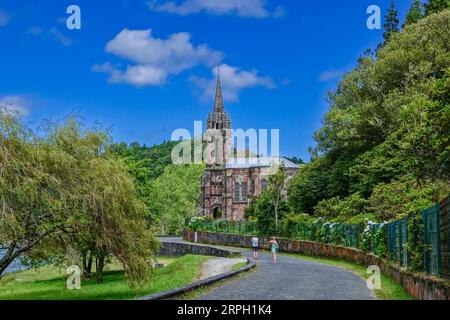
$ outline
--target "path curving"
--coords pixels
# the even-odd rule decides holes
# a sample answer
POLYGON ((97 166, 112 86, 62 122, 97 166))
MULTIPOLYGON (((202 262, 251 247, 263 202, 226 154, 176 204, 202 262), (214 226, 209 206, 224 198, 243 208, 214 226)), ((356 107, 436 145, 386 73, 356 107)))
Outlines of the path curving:
MULTIPOLYGON (((329 265, 280 255, 278 264, 272 265, 271 254, 260 252, 256 270, 233 280, 226 281, 221 285, 215 287, 207 293, 198 297, 199 300, 374 300, 375 296, 372 291, 367 288, 365 280, 349 271, 329 265)), ((238 249, 233 247, 233 249, 241 251, 244 256, 252 258, 252 251, 244 249, 238 249)), ((182 241, 181 238, 174 238, 168 241, 182 241)))
MULTIPOLYGON (((358 276, 348 271, 335 267, 319 263, 284 256, 280 256, 278 264, 273 265, 271 261, 271 255, 267 253, 260 253, 257 270, 245 276, 228 282, 221 286, 215 288, 205 295, 198 297, 199 300, 371 300, 375 299, 373 293, 368 289, 364 280, 358 276)), ((251 257, 251 251, 243 251, 244 256, 251 257)))

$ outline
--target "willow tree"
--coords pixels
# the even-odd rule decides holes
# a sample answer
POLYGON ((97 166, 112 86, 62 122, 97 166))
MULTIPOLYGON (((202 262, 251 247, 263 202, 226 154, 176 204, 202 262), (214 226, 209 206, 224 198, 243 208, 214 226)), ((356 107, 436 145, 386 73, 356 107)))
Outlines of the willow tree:
POLYGON ((33 256, 33 250, 40 249, 45 258, 54 253, 45 252, 46 246, 60 249, 60 255, 68 259, 67 252, 78 252, 81 257, 91 256, 97 260, 97 278, 100 282, 107 257, 115 257, 123 266, 127 277, 132 285, 142 282, 150 275, 150 267, 156 247, 156 240, 146 227, 143 205, 138 199, 131 177, 118 163, 108 158, 103 154, 110 140, 105 130, 87 130, 74 118, 70 118, 62 123, 47 123, 45 133, 38 137, 23 125, 18 115, 2 109, 0 115, 0 248, 4 252, 0 259, 0 275, 17 258, 23 256, 33 256))
POLYGON ((150 230, 146 227, 145 206, 137 197, 133 181, 124 168, 117 162, 102 158, 96 158, 89 161, 87 165, 87 173, 82 177, 83 181, 79 192, 84 220, 80 222, 80 232, 72 237, 82 255, 85 269, 85 274, 89 275, 91 273, 89 260, 95 259, 97 282, 101 282, 105 265, 109 258, 113 257, 121 263, 129 282, 133 285, 145 282, 151 274, 150 266, 157 248, 157 243, 150 230))
POLYGON ((126 275, 132 285, 144 282, 151 274, 151 266, 157 247, 156 240, 148 229, 145 217, 145 205, 139 200, 131 177, 125 168, 121 166, 119 162, 108 157, 105 152, 109 146, 111 140, 107 131, 100 129, 84 129, 81 123, 74 118, 70 118, 61 125, 49 124, 47 139, 48 144, 56 146, 75 159, 76 167, 72 169, 77 172, 76 179, 71 188, 79 217, 73 224, 75 231, 66 235, 64 239, 67 247, 78 252, 86 275, 91 275, 92 260, 95 260, 97 282, 101 282, 107 259, 113 257, 122 264, 126 275))
POLYGON ((21 124, 19 115, 3 108, 0 113, 0 247, 3 251, 3 255, 0 259, 0 276, 13 261, 36 246, 43 240, 56 234, 70 231, 71 222, 77 219, 77 211, 73 211, 73 203, 68 182, 73 177, 71 173, 75 163, 73 158, 53 146, 44 145, 25 127, 21 124))

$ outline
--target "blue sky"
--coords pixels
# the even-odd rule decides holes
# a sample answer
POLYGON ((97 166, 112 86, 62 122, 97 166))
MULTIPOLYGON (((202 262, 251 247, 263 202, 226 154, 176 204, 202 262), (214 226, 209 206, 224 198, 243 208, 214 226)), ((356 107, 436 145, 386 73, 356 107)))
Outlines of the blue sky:
MULTIPOLYGON (((225 95, 225 106, 231 117, 234 128, 279 129, 281 154, 309 159, 308 147, 314 145, 313 132, 320 127, 320 121, 328 107, 324 99, 326 91, 334 88, 345 70, 350 70, 358 57, 366 48, 375 48, 382 38, 382 30, 370 30, 366 27, 367 7, 373 4, 379 5, 384 13, 388 6, 389 0, 290 1, 262 0, 161 0, 157 1, 139 0, 106 1, 78 0, 64 1, 34 0, 12 1, 0 0, 0 36, 2 47, 0 54, 0 103, 10 102, 24 113, 24 119, 33 126, 38 126, 44 118, 59 119, 76 110, 89 123, 99 122, 112 129, 114 141, 139 142, 151 145, 170 139, 172 131, 177 128, 193 129, 193 120, 204 120, 212 107, 212 87, 214 70, 220 65, 225 95), (68 30, 65 23, 67 6, 75 4, 81 8, 82 30, 68 30)), ((410 1, 399 1, 398 8, 402 18, 410 5, 410 1)))

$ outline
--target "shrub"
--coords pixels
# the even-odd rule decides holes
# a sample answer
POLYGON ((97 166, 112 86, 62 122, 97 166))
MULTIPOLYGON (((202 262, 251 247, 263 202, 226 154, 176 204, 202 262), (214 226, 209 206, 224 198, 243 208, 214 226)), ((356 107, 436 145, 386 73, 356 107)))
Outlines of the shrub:
POLYGON ((377 229, 374 235, 374 254, 380 257, 386 257, 387 255, 386 231, 385 225, 381 224, 377 229))
POLYGON ((356 216, 364 212, 367 204, 367 200, 361 197, 360 193, 355 193, 344 199, 337 197, 332 198, 319 202, 314 208, 314 215, 317 216, 338 222, 343 222, 348 219, 352 217, 356 216))
POLYGON ((424 271, 424 258, 427 253, 431 248, 425 243, 424 232, 424 228, 423 217, 420 213, 411 218, 408 222, 408 240, 405 244, 408 256, 408 268, 414 271, 424 271))

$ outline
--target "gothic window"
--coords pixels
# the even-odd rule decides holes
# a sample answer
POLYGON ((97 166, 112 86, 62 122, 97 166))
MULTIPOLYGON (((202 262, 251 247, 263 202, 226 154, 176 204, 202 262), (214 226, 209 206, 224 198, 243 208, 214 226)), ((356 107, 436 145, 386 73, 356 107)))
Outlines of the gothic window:
POLYGON ((247 183, 243 182, 236 181, 235 184, 234 196, 235 202, 246 202, 247 200, 248 192, 247 187, 247 183))
POLYGON ((243 182, 241 185, 241 201, 246 202, 247 202, 248 191, 247 188, 247 183, 243 182))
POLYGON ((261 192, 267 189, 268 184, 266 179, 262 179, 261 182, 261 192))

